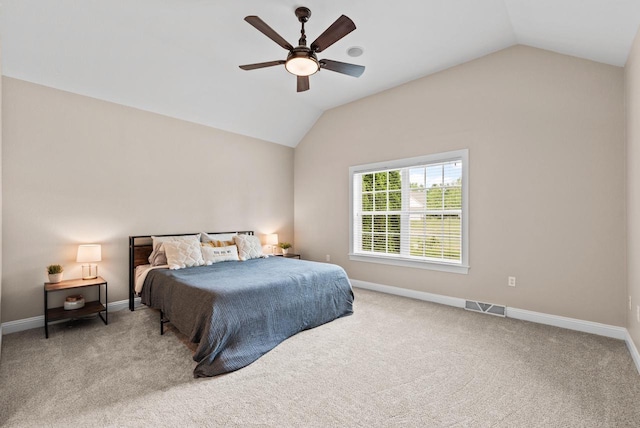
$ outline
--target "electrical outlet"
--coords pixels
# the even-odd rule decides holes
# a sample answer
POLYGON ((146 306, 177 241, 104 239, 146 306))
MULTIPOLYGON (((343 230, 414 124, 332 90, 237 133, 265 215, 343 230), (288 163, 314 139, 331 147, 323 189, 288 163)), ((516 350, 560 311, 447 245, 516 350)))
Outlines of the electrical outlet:
POLYGON ((508 278, 508 286, 515 287, 516 285, 516 277, 511 276, 509 277, 508 278))
POLYGON ((632 297, 630 294, 628 297, 628 305, 629 311, 632 311, 632 297))
POLYGON ((326 262, 330 262, 331 260, 331 258, 329 254, 327 254, 325 258, 326 258, 326 262))
POLYGON ((637 309, 636 313, 637 317, 637 320, 640 324, 640 305, 637 305, 637 309))

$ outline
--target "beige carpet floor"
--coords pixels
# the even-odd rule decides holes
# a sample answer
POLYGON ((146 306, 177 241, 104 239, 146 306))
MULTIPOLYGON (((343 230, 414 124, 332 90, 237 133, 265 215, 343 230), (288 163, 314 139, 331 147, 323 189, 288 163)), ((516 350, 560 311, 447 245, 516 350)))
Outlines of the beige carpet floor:
POLYGON ((0 364, 0 426, 12 427, 125 427, 130 426, 181 427, 188 426, 321 427, 640 427, 640 378, 623 341, 514 320, 467 312, 460 309, 356 289, 355 314, 292 337, 248 367, 216 378, 193 379, 191 352, 174 330, 160 337, 157 312, 149 309, 111 313, 108 327, 96 319, 52 326, 48 341, 41 328, 4 336, 0 364))

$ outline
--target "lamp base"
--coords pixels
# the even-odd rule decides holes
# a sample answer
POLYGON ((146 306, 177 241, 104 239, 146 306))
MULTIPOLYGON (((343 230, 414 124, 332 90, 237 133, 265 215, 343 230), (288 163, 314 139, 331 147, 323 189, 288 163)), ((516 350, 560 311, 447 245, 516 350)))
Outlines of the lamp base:
POLYGON ((82 278, 83 280, 94 279, 98 277, 98 268, 96 264, 89 264, 85 265, 82 265, 82 278))

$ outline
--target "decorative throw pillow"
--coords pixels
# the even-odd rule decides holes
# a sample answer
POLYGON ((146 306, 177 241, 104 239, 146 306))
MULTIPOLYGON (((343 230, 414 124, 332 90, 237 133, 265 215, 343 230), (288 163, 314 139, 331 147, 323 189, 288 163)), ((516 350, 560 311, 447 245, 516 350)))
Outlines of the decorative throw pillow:
POLYGON ((233 237, 238 234, 234 233, 230 233, 216 234, 210 235, 204 232, 200 232, 200 240, 202 243, 206 243, 212 246, 220 247, 234 245, 233 237))
POLYGON ((213 248, 220 247, 235 246, 235 244, 233 240, 229 241, 223 241, 217 240, 219 241, 212 241, 202 242, 202 246, 215 247, 213 248))
POLYGON ((215 263, 226 261, 238 261, 238 250, 236 245, 220 247, 211 246, 206 243, 202 243, 201 246, 202 255, 204 260, 204 264, 208 266, 215 263))
POLYGON ((240 261, 244 261, 255 258, 262 258, 266 257, 263 253, 262 249, 262 245, 258 237, 251 235, 238 235, 234 236, 234 240, 238 248, 238 253, 240 261))
POLYGON ((153 244, 153 250, 148 260, 152 266, 158 266, 167 264, 167 260, 163 244, 164 242, 181 241, 191 241, 199 243, 199 235, 186 235, 184 236, 172 236, 158 237, 152 236, 153 244))
POLYGON ((168 241, 163 243, 164 250, 166 254, 167 262, 169 269, 178 269, 195 266, 200 266, 204 264, 204 262, 199 242, 190 240, 183 240, 179 241, 168 241))

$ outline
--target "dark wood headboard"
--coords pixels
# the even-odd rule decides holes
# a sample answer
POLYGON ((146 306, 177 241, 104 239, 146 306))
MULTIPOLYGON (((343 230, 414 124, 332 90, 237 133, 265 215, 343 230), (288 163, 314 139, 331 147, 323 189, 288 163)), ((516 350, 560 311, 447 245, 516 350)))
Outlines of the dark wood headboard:
MULTIPOLYGON (((152 251, 152 236, 159 237, 196 235, 201 232, 196 233, 161 234, 155 235, 149 235, 129 236, 129 308, 132 312, 134 310, 135 288, 135 270, 137 266, 149 264, 148 259, 152 251)), ((206 232, 211 235, 224 234, 238 234, 253 235, 254 231, 235 231, 231 232, 206 232)))
POLYGON ((133 263, 134 270, 137 266, 147 264, 149 263, 149 257, 151 254, 153 249, 152 245, 141 245, 137 246, 134 246, 133 263))

